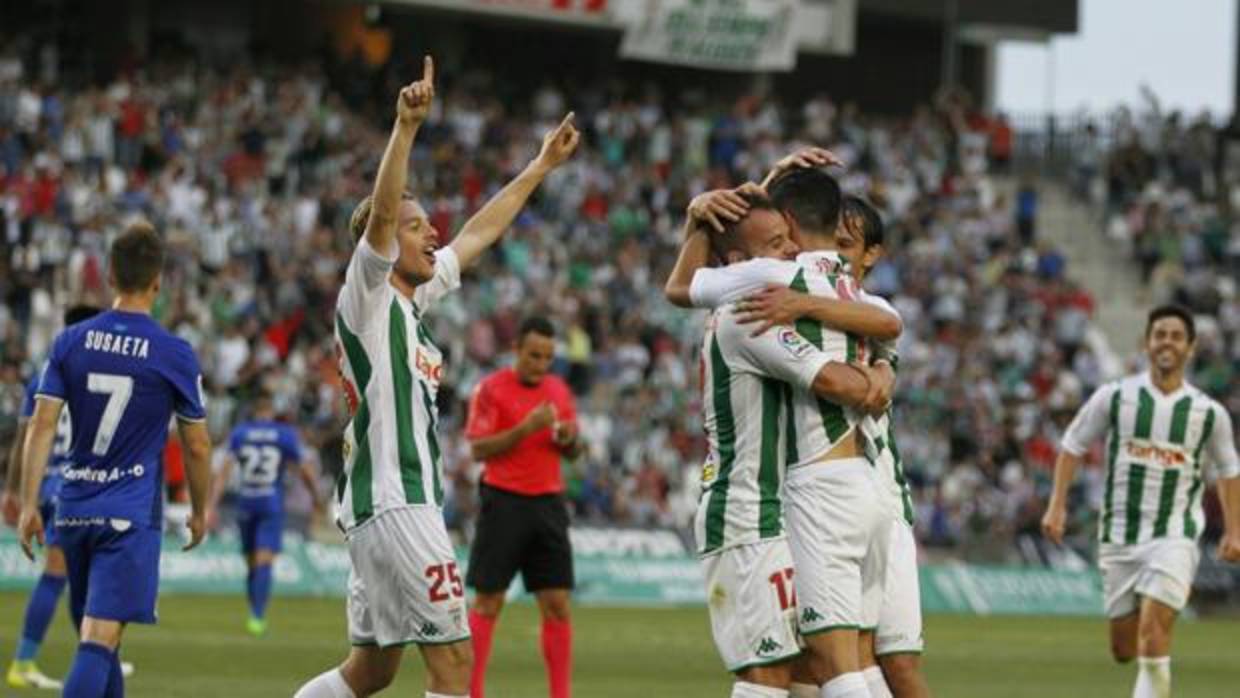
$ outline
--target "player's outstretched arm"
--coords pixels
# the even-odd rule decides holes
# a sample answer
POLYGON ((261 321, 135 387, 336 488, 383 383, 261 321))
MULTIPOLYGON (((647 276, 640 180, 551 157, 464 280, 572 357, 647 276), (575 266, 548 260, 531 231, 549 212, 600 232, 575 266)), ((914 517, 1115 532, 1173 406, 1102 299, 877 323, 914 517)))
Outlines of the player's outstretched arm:
POLYGON ((24 441, 27 428, 28 420, 24 419, 19 419, 8 456, 4 487, 1 504, 4 525, 17 526, 21 508, 21 472, 23 467, 22 458, 24 441))
POLYGON ((1081 456, 1061 450, 1057 458, 1054 469, 1053 489, 1041 525, 1044 536, 1056 544, 1062 544, 1066 527, 1068 491, 1082 461, 1081 456))
POLYGON ((422 79, 401 88, 396 107, 397 116, 377 174, 373 192, 371 212, 365 230, 365 238, 376 251, 387 257, 396 257, 395 240, 399 209, 406 186, 409 154, 418 129, 428 115, 434 95, 434 62, 429 55, 424 60, 424 73, 422 79))
POLYGON ((55 435, 60 413, 63 407, 63 401, 53 398, 41 397, 36 400, 34 413, 28 425, 23 448, 23 459, 21 479, 21 496, 22 510, 19 523, 19 534, 22 547, 28 558, 34 560, 31 539, 37 539, 41 546, 44 542, 43 523, 38 507, 38 496, 55 435))
POLYGON ((211 476, 210 467, 211 444, 206 422, 178 420, 178 429, 185 451, 185 467, 191 502, 191 512, 187 522, 191 535, 190 542, 182 549, 189 550, 198 545, 206 534, 206 514, 211 476))
POLYGON ((810 318, 834 329, 873 339, 890 340, 898 338, 902 331, 902 322, 899 317, 871 303, 815 296, 799 292, 783 286, 770 285, 761 291, 748 297, 737 305, 738 321, 744 324, 756 324, 754 334, 760 334, 774 326, 789 325, 802 318, 810 318))
POLYGON ((499 239, 525 205, 531 194, 550 172, 568 160, 575 150, 580 140, 580 134, 574 124, 575 113, 569 112, 558 126, 544 137, 540 152, 523 170, 467 221, 451 244, 462 270, 468 267, 499 239))

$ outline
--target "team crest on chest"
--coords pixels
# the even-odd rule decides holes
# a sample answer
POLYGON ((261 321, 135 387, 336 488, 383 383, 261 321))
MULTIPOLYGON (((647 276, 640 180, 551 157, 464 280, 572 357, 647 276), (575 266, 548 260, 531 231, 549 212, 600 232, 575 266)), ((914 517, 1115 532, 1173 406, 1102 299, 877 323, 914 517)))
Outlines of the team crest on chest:
POLYGON ((426 347, 419 345, 416 350, 415 363, 416 370, 421 377, 433 386, 437 388, 442 378, 443 363, 441 355, 437 352, 428 351, 426 347))

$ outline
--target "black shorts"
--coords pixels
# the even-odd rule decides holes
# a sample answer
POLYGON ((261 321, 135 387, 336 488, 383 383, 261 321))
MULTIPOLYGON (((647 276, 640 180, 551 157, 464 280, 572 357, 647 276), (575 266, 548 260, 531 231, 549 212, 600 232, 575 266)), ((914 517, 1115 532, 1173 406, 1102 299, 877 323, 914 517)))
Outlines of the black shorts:
POLYGON ((466 579, 467 586, 481 592, 490 593, 506 591, 515 574, 520 571, 526 589, 531 592, 546 589, 572 589, 574 581, 571 547, 568 533, 569 519, 566 503, 560 494, 524 496, 482 484, 480 488, 481 507, 471 551, 466 579))

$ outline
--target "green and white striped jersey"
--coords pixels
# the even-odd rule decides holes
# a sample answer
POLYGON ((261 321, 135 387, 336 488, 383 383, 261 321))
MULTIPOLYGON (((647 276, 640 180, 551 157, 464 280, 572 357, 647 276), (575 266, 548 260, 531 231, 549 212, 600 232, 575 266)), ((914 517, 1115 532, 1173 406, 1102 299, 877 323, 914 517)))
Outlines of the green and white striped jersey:
POLYGON ((385 510, 419 504, 443 505, 443 476, 436 427, 438 417, 436 399, 442 371, 442 355, 421 320, 429 306, 460 285, 459 262, 454 251, 446 247, 435 254, 434 277, 416 289, 412 302, 397 291, 388 281, 396 257, 385 258, 363 239, 355 250, 338 297, 335 328, 339 364, 352 417, 344 433, 344 467, 336 488, 339 524, 346 532, 385 510))
POLYGON ((892 409, 878 417, 866 416, 861 423, 862 431, 865 437, 866 456, 876 467, 881 477, 886 503, 893 516, 901 519, 911 526, 914 522, 914 513, 911 493, 903 468, 903 463, 896 441, 892 421, 892 409))
POLYGON ((831 359, 787 327, 769 331, 758 337, 751 337, 751 327, 740 325, 730 308, 722 308, 713 313, 707 325, 701 356, 704 422, 708 443, 708 455, 702 471, 702 490, 694 525, 698 554, 705 555, 733 546, 784 537, 780 493, 791 437, 787 415, 794 393, 809 393, 820 369, 831 359))
POLYGON ((1139 544, 1156 538, 1181 537, 1196 540, 1203 527, 1202 503, 1203 461, 1209 461, 1218 477, 1240 477, 1240 460, 1237 456, 1231 419, 1225 408, 1188 382, 1167 396, 1154 386, 1147 372, 1120 379, 1098 388, 1077 414, 1061 441, 1063 450, 1079 457, 1106 432, 1106 475, 1099 530, 1100 541, 1105 544, 1139 544))
MULTIPOLYGON (((690 294, 693 305, 701 307, 718 307, 740 300, 770 284, 783 285, 821 297, 851 300, 866 300, 851 276, 843 272, 844 263, 836 252, 818 251, 799 254, 795 262, 766 258, 754 259, 722 267, 697 270, 691 284, 690 294)), ((863 416, 856 411, 820 398, 809 391, 795 391, 792 403, 792 420, 789 430, 791 445, 787 450, 788 468, 802 467, 819 461, 853 431, 863 416)), ((843 362, 865 360, 867 349, 865 343, 856 337, 831 329, 812 319, 801 319, 795 325, 795 332, 832 360, 843 362)), ((769 332, 787 333, 788 328, 775 328, 769 332)), ((884 300, 879 306, 894 311, 884 300)))

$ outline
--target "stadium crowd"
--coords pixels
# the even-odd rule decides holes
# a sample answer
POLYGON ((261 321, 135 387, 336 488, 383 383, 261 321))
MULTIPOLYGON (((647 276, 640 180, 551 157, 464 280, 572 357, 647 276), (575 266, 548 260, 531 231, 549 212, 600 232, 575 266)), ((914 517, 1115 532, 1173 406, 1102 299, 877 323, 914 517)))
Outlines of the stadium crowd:
POLYGON ((1116 243, 1127 246, 1142 275, 1149 297, 1141 300, 1150 305, 1171 301, 1192 309, 1198 317, 1200 340, 1193 373, 1196 384, 1225 403, 1234 415, 1240 409, 1240 229, 1233 212, 1240 210, 1240 161, 1235 160, 1236 142, 1240 135, 1240 121, 1217 127, 1206 114, 1190 120, 1178 112, 1165 113, 1151 92, 1140 110, 1120 110, 1110 122, 1102 158, 1084 154, 1076 167, 1080 181, 1097 180, 1091 188, 1099 192, 1105 232, 1116 243), (1102 170, 1088 165, 1097 159, 1103 163, 1102 170))
MULTIPOLYGON (((441 395, 441 435, 449 480, 449 526, 465 531, 476 507, 477 470, 462 435, 466 401, 480 376, 508 362, 515 329, 526 314, 545 313, 559 327, 559 368, 577 394, 588 453, 569 467, 569 494, 579 521, 686 527, 694 509, 703 444, 696 377, 702 318, 666 304, 661 287, 679 246, 682 215, 692 194, 760 178, 781 155, 804 145, 827 145, 849 164, 840 176, 846 190, 868 193, 887 216, 889 257, 867 280, 871 290, 891 298, 904 317, 896 434, 915 492, 921 541, 992 561, 1013 555, 1012 536, 1036 530, 1059 434, 1084 395, 1104 378, 1085 338, 1095 300, 1067 276, 1065 256, 1036 238, 1037 194, 1008 195, 1006 185, 990 176, 991 160, 1006 160, 989 122, 956 93, 901 119, 871 117, 824 97, 787 105, 759 89, 732 94, 670 93, 638 84, 531 85, 526 99, 500 99, 496 74, 444 72, 443 97, 415 146, 413 185, 444 239, 532 156, 540 135, 571 107, 584 133, 582 152, 549 179, 503 243, 431 321, 448 366, 441 395)), ((330 328, 334 303, 350 251, 346 224, 353 205, 366 193, 384 141, 383 119, 406 65, 359 76, 350 65, 245 65, 224 70, 182 58, 152 61, 94 87, 47 79, 47 64, 11 51, 0 55, 0 422, 13 425, 23 385, 59 328, 59 309, 74 301, 107 302, 104 249, 126 221, 144 215, 166 234, 173 252, 156 318, 195 345, 205 370, 211 430, 219 443, 260 388, 270 391, 319 461, 325 490, 340 467, 340 432, 347 418, 330 328)), ((1240 319, 1234 288, 1208 239, 1212 217, 1169 218, 1165 233, 1181 239, 1182 286, 1198 307, 1212 297, 1232 352, 1229 364, 1218 340, 1202 355, 1223 385, 1236 386, 1236 332, 1240 319)), ((1101 486, 1093 469, 1083 488, 1101 486)))

